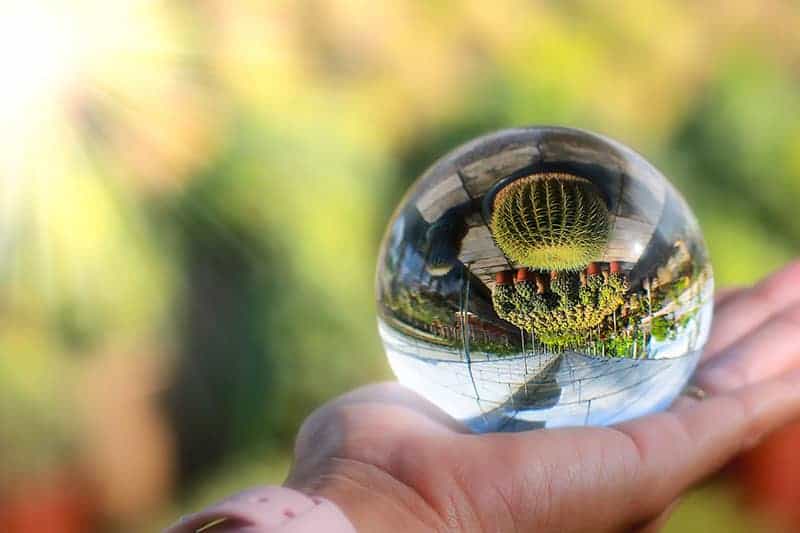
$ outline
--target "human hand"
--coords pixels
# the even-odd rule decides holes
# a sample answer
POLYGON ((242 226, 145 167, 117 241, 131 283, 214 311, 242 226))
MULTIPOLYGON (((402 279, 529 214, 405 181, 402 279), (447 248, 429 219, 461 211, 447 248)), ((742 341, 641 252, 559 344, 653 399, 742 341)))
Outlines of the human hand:
POLYGON ((297 438, 295 463, 286 485, 334 501, 343 509, 360 532, 463 531, 613 531, 658 527, 671 504, 691 485, 703 479, 771 431, 800 415, 800 262, 794 263, 751 288, 722 291, 718 296, 711 336, 693 382, 709 394, 703 401, 682 397, 669 410, 609 427, 580 427, 475 435, 418 395, 394 383, 367 386, 345 395, 320 408, 306 420, 297 438))

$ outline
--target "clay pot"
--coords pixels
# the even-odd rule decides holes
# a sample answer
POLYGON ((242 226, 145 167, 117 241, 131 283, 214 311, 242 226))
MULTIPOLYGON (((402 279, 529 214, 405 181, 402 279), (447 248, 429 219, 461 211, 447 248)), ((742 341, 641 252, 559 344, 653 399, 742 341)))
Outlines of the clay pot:
POLYGON ((510 270, 505 271, 500 271, 495 274, 495 280, 496 284, 501 285, 508 285, 513 283, 514 277, 514 272, 510 270))
POLYGON ((521 269, 518 269, 516 273, 516 282, 529 281, 535 281, 535 273, 525 268, 521 269))

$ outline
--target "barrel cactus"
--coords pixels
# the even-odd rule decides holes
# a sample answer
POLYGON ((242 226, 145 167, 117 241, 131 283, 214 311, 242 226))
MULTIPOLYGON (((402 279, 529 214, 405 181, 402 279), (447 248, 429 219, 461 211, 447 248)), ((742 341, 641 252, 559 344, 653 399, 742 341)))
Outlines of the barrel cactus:
POLYGON ((498 192, 494 200, 491 222, 491 228, 498 246, 512 261, 528 267, 542 270, 575 271, 582 269, 590 262, 599 258, 607 245, 610 231, 607 207, 598 189, 587 179, 564 173, 541 173, 515 180, 498 192))

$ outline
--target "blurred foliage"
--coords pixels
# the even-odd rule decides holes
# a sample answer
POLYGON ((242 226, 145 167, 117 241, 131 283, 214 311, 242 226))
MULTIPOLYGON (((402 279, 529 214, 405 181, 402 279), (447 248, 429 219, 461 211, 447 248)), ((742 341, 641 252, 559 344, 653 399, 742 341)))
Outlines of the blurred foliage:
MULTIPOLYGON (((82 428, 97 415, 98 404, 75 400, 96 362, 120 353, 134 359, 157 359, 164 385, 141 387, 140 394, 158 411, 170 437, 160 449, 171 465, 169 486, 131 506, 99 509, 101 523, 118 529, 152 529, 151 522, 171 514, 167 504, 195 505, 257 479, 280 482, 296 428, 315 406, 355 385, 390 377, 376 335, 372 276, 381 233, 394 206, 415 177, 441 153, 488 129, 547 122, 599 130, 641 151, 677 183, 701 219, 720 285, 750 283, 800 252, 800 10, 792 2, 618 2, 613 9, 599 2, 368 2, 350 0, 199 2, 20 2, 21 9, 42 5, 28 19, 34 35, 51 35, 24 46, 69 49, 58 76, 43 78, 37 69, 33 92, 0 91, 0 494, 22 476, 59 467, 81 465, 96 448, 82 428), (54 38, 59 32, 36 33, 36 23, 77 27, 66 48, 54 38)), ((676 531, 724 529, 732 510, 703 495, 704 509, 721 509, 715 526, 711 517, 695 523, 678 513, 676 531)), ((11 79, 23 82, 38 55, 30 53, 11 79)), ((88 472, 88 478, 124 479, 132 472, 121 470, 88 472)), ((127 441, 126 451, 132 458, 147 446, 127 441)), ((102 388, 98 393, 111 400, 122 392, 102 388)), ((122 426, 133 414, 124 409, 116 414, 122 426)), ((151 482, 139 467, 140 484, 151 482)))

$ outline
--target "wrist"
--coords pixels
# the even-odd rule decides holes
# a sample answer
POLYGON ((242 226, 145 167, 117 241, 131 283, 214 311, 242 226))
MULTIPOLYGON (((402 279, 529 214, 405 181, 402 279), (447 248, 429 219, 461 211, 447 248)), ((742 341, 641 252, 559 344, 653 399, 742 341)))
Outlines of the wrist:
POLYGON ((257 531, 268 533, 311 533, 319 531, 334 533, 356 533, 354 526, 343 512, 335 503, 320 497, 312 497, 286 487, 270 486, 263 486, 249 489, 228 498, 192 515, 182 518, 178 523, 167 529, 164 533, 193 533, 200 530, 209 532, 222 531, 234 532, 257 531))

